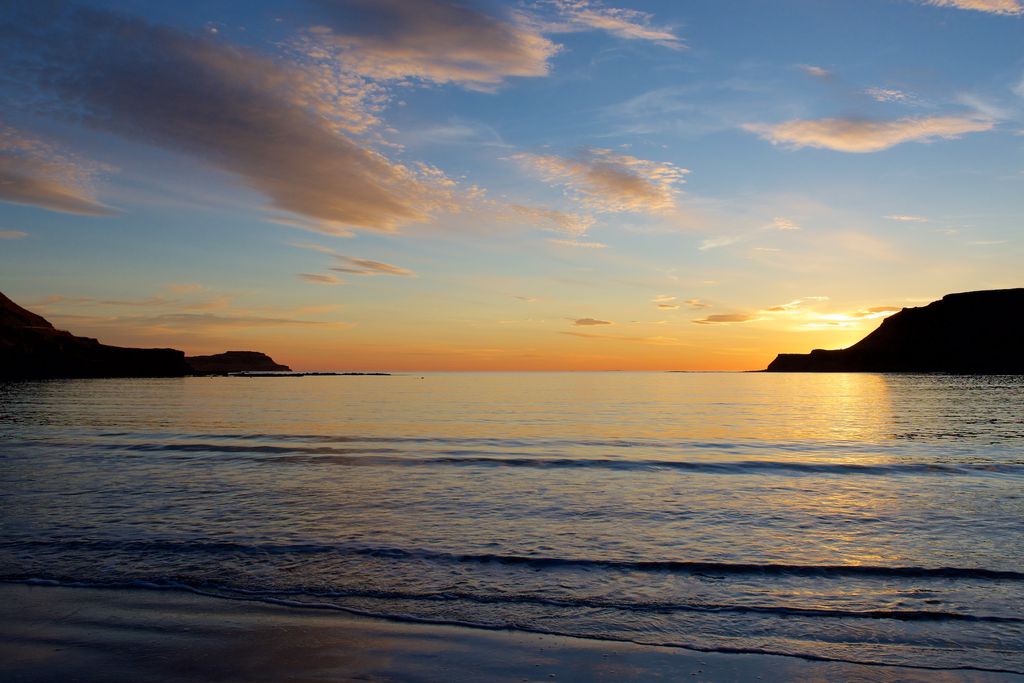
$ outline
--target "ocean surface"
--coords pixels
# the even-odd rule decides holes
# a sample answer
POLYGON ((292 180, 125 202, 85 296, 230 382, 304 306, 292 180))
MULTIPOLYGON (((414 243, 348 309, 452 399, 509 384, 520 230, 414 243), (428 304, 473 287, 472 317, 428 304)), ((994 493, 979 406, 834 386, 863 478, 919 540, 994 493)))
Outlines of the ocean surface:
POLYGON ((731 652, 769 652, 866 663, 1024 672, 1024 377, 634 373, 441 373, 382 377, 223 378, 58 381, 0 384, 0 580, 194 591, 226 598, 335 609, 398 619, 544 632, 731 652))

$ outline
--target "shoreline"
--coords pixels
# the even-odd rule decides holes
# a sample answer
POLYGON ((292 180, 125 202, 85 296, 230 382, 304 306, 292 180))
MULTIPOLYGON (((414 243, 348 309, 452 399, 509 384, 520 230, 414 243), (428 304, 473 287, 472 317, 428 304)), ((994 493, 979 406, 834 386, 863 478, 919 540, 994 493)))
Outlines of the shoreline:
POLYGON ((603 681, 687 680, 708 681, 793 681, 1024 682, 1024 675, 973 670, 928 669, 814 660, 782 655, 703 652, 682 648, 516 631, 408 622, 331 610, 218 598, 185 590, 81 587, 0 583, 0 679, 23 682, 62 680, 91 681, 281 681, 367 680, 378 681, 519 681, 552 680, 603 681))

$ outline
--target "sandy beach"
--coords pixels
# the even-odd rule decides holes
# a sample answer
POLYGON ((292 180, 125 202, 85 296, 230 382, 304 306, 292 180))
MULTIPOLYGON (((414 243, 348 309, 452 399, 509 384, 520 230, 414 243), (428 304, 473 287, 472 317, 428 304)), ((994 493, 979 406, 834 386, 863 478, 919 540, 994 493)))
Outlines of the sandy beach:
POLYGON ((973 671, 943 671, 816 661, 769 655, 705 653, 682 649, 517 632, 394 622, 324 610, 304 609, 207 597, 184 591, 78 588, 8 584, 0 586, 0 678, 7 681, 395 681, 636 681, 659 680, 726 681, 866 681, 975 682, 1024 681, 1023 676, 973 671))

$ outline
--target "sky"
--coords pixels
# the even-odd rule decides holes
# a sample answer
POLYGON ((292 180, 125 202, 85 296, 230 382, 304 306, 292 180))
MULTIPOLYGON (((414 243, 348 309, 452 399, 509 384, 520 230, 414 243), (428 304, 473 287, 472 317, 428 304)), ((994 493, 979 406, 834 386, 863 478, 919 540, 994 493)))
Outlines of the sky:
POLYGON ((0 291, 64 329, 114 345, 179 348, 193 355, 251 348, 302 370, 744 370, 764 368, 777 353, 849 346, 902 307, 922 305, 951 292, 1022 286, 1024 193, 1024 5, 1018 0, 521 0, 245 0, 116 1, 6 0, 0 7, 0 291))

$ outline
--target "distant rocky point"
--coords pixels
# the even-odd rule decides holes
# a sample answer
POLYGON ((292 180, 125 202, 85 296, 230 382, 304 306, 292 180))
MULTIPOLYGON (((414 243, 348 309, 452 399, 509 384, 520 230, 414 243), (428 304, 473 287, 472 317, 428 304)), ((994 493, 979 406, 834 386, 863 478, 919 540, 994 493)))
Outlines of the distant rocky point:
POLYGON ((772 372, 933 372, 963 374, 1024 374, 1024 287, 950 294, 923 307, 905 308, 884 320, 876 330, 850 348, 839 350, 814 350, 807 354, 779 354, 765 371, 772 372))
POLYGON ((273 359, 264 353, 252 351, 228 351, 219 354, 200 356, 190 356, 185 359, 194 371, 201 374, 222 374, 244 372, 291 372, 291 367, 276 363, 273 359))
POLYGON ((182 351, 167 348, 153 349, 124 348, 101 344, 95 339, 75 336, 66 331, 58 330, 46 319, 19 306, 0 292, 0 379, 31 379, 109 377, 178 377, 192 373, 182 351))

